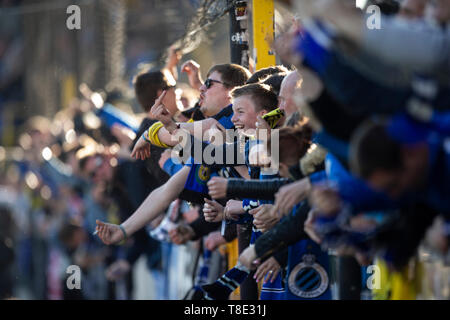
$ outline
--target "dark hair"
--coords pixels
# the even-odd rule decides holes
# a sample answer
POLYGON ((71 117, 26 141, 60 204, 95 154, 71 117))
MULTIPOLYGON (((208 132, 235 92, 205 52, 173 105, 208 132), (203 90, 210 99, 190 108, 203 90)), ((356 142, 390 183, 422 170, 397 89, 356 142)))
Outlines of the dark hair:
POLYGON ((81 227, 74 224, 67 224, 63 226, 62 227, 58 233, 58 237, 61 242, 66 245, 68 245, 73 237, 73 236, 78 230, 82 230, 82 228, 81 227))
POLYGON ((400 5, 398 1, 394 0, 376 0, 371 2, 373 3, 373 4, 378 6, 379 7, 382 14, 390 16, 391 15, 395 15, 399 12, 400 8, 400 5))
POLYGON ((158 96, 158 90, 163 90, 169 88, 169 82, 168 80, 162 71, 154 71, 150 72, 146 72, 138 74, 133 81, 136 97, 139 103, 145 112, 147 112, 150 110, 158 96))
POLYGON ((246 84, 250 84, 255 83, 262 82, 262 80, 267 79, 267 77, 275 74, 282 73, 286 74, 290 71, 287 68, 281 65, 275 65, 277 66, 273 66, 261 69, 257 71, 248 79, 246 84))
POLYGON ((225 87, 229 88, 233 88, 237 86, 241 86, 245 84, 248 79, 251 75, 249 70, 239 65, 235 64, 219 64, 221 65, 216 65, 211 68, 208 73, 208 77, 212 72, 217 72, 221 74, 221 78, 223 83, 225 87))
MULTIPOLYGON (((311 143, 312 132, 311 128, 306 125, 305 126, 293 128, 294 127, 284 127, 279 130, 279 162, 291 166, 297 163, 306 153, 311 146, 312 142, 311 143)), ((272 134, 269 139, 269 146, 272 142, 272 134)))
POLYGON ((382 123, 378 121, 369 120, 368 122, 362 124, 355 132, 351 140, 350 146, 351 150, 350 155, 350 164, 353 173, 364 178, 370 177, 376 170, 380 169, 390 171, 398 170, 402 167, 401 150, 401 146, 390 137, 386 131, 386 123, 382 123))
POLYGON ((278 96, 280 91, 282 82, 284 78, 285 78, 287 74, 285 73, 277 73, 279 74, 274 74, 264 79, 262 83, 265 84, 269 85, 274 93, 278 96))
POLYGON ((249 84, 236 88, 230 92, 233 99, 243 96, 250 96, 255 105, 257 112, 262 110, 271 111, 277 108, 278 99, 276 94, 270 89, 270 86, 262 84, 249 84))
POLYGON ((347 108, 336 100, 326 88, 316 100, 309 105, 315 119, 317 119, 326 130, 330 134, 341 140, 349 141, 354 131, 366 118, 365 116, 358 114, 347 108))

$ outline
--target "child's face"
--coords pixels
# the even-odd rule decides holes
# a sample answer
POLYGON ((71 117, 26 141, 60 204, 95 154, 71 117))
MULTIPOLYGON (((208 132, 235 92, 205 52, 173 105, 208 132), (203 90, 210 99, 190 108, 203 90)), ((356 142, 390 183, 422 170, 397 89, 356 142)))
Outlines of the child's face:
POLYGON ((233 99, 233 116, 231 120, 237 129, 241 131, 245 131, 253 129, 256 129, 257 115, 262 115, 266 113, 266 111, 257 112, 253 101, 250 96, 241 96, 233 99))

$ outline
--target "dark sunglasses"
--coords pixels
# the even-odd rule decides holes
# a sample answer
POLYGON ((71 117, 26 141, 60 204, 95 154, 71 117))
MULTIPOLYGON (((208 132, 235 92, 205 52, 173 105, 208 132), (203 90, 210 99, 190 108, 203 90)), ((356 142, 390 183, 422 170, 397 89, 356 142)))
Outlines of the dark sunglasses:
POLYGON ((222 82, 217 80, 214 80, 209 78, 205 80, 204 84, 208 90, 211 87, 214 82, 226 85, 222 82))

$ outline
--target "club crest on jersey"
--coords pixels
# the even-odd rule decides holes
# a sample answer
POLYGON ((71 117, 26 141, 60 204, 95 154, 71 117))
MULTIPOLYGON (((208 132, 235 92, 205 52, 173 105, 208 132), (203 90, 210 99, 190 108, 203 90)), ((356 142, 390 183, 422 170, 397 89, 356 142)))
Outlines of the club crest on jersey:
POLYGON ((312 254, 305 254, 302 258, 303 261, 296 265, 292 270, 289 276, 288 281, 289 290, 294 294, 302 298, 316 298, 323 294, 327 289, 329 284, 329 280, 327 272, 321 265, 316 262, 316 257, 312 254))
POLYGON ((209 180, 210 176, 210 171, 208 167, 201 165, 200 165, 197 170, 198 170, 196 177, 197 179, 198 177, 198 183, 203 184, 204 184, 209 180))

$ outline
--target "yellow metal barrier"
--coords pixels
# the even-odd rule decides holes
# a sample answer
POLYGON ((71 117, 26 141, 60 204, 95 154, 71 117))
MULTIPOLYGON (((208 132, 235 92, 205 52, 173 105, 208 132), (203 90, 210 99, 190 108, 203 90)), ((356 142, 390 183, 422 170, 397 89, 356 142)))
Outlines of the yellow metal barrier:
MULTIPOLYGON (((228 266, 227 270, 228 270, 234 267, 237 263, 239 255, 238 250, 238 242, 237 238, 232 241, 226 244, 226 251, 228 259, 228 266)), ((230 296, 230 300, 240 300, 240 293, 239 286, 230 296)))
POLYGON ((252 0, 252 14, 253 36, 253 55, 256 65, 256 70, 267 67, 272 66, 276 64, 275 54, 271 50, 271 45, 274 39, 274 0, 252 0))
POLYGON ((380 289, 376 289, 372 290, 373 300, 415 300, 419 289, 420 269, 417 264, 417 260, 412 261, 409 266, 405 267, 402 271, 396 272, 389 271, 388 267, 384 261, 377 259, 376 264, 380 269, 380 289))

